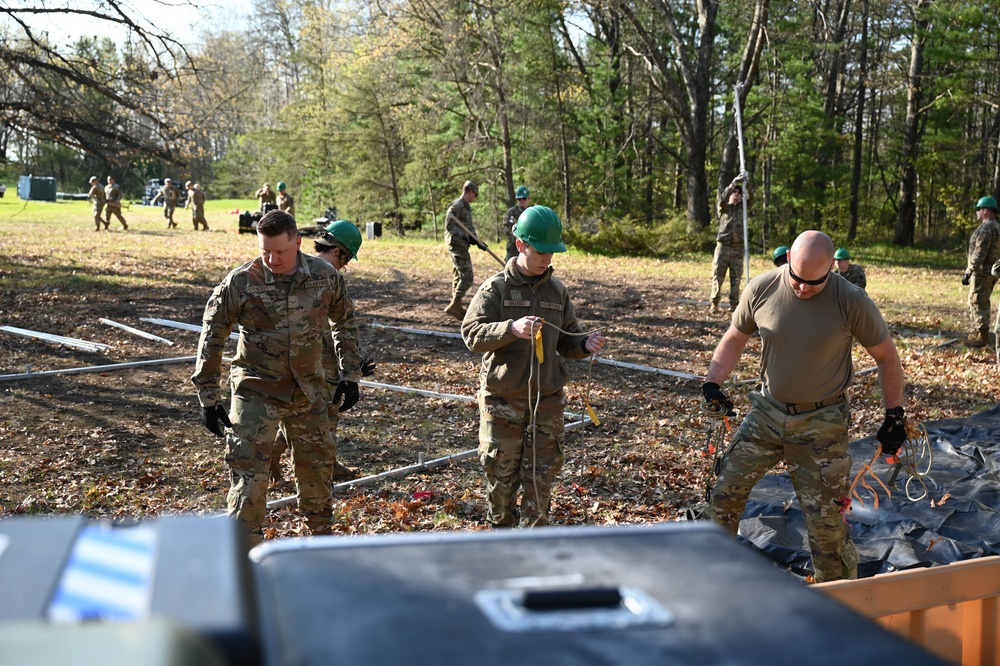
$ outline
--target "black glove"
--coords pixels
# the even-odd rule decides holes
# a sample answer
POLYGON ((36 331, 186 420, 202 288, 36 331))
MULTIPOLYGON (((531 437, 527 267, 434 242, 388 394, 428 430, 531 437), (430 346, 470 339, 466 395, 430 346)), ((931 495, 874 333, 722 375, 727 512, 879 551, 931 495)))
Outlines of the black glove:
POLYGON ((481 240, 477 240, 475 243, 479 250, 486 251, 488 250, 488 245, 482 241, 481 240))
POLYGON ((900 406, 895 408, 886 410, 886 416, 884 421, 877 434, 877 438, 882 446, 882 451, 885 455, 890 456, 895 455, 907 438, 904 424, 905 420, 905 413, 903 408, 900 406))
POLYGON ((359 387, 357 382, 347 380, 343 380, 338 383, 337 388, 333 397, 333 402, 339 405, 338 412, 345 412, 352 408, 360 400, 359 387))
POLYGON ((963 276, 961 281, 962 285, 967 286, 970 284, 971 274, 972 273, 966 272, 963 276))
POLYGON ((376 363, 368 353, 362 357, 360 368, 363 377, 369 377, 374 375, 376 367, 376 363))
POLYGON ((226 409, 221 405, 214 406, 201 408, 201 418, 202 422, 208 430, 218 437, 224 437, 223 425, 231 428, 232 424, 228 416, 226 409))
POLYGON ((716 403, 725 408, 725 412, 727 416, 731 416, 735 414, 733 403, 729 399, 721 390, 720 386, 713 382, 705 382, 702 387, 703 392, 706 402, 711 403, 716 403))

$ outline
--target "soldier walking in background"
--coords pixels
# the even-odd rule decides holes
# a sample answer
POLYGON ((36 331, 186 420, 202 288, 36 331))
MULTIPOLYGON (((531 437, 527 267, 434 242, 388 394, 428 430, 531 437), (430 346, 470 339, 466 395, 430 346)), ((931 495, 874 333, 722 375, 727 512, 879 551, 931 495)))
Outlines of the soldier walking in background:
MULTIPOLYGON (((349 314, 333 328, 333 338, 324 342, 323 362, 329 394, 334 398, 328 405, 328 415, 330 435, 333 441, 330 448, 334 458, 333 480, 347 480, 356 478, 357 473, 336 460, 337 447, 336 437, 340 413, 348 411, 355 405, 359 397, 359 386, 343 374, 343 368, 352 366, 356 359, 341 359, 340 353, 350 353, 351 349, 343 349, 336 341, 348 337, 357 341, 358 333, 353 304, 345 289, 344 299, 349 306, 349 314)), ((327 225, 323 236, 314 241, 315 254, 340 272, 356 256, 362 244, 362 235, 353 223, 345 220, 337 220, 327 225)), ((271 469, 270 474, 272 482, 280 482, 282 478, 280 459, 287 446, 284 434, 279 430, 271 456, 271 469)), ((367 376, 374 374, 375 366, 374 361, 361 362, 362 375, 367 376)))
POLYGON ((864 290, 866 289, 867 280, 864 268, 858 264, 852 264, 850 261, 851 257, 849 251, 845 248, 839 248, 834 255, 834 272, 853 284, 864 290))
POLYGON ((570 377, 562 359, 582 359, 601 350, 606 339, 600 332, 582 333, 566 287, 551 274, 553 253, 565 251, 561 221, 552 209, 535 205, 521 215, 514 230, 519 255, 507 262, 505 268, 481 285, 472 300, 461 327, 464 341, 469 350, 483 355, 478 398, 480 415, 479 454, 485 472, 488 495, 487 521, 495 527, 536 526, 548 524, 551 489, 563 461, 565 386, 570 377), (541 329, 543 360, 536 362, 534 336, 541 329), (519 490, 523 492, 519 511, 516 505, 519 490))
POLYGON ((102 223, 108 229, 108 223, 102 219, 102 215, 106 202, 105 189, 101 186, 97 176, 91 176, 89 180, 91 187, 88 193, 88 197, 92 204, 95 226, 95 231, 100 231, 102 223))
MULTIPOLYGON (((473 181, 465 181, 462 196, 451 203, 445 213, 445 243, 453 263, 453 280, 451 300, 444 309, 445 313, 461 321, 466 311, 462 303, 465 294, 473 286, 474 274, 469 249, 470 244, 474 242, 470 234, 476 234, 472 219, 472 213, 470 205, 478 196, 478 187, 473 181), (464 224, 464 230, 458 223, 464 224)), ((476 245, 483 250, 488 247, 479 240, 476 245)))
POLYGON ((192 222, 195 231, 199 230, 199 226, 204 230, 209 230, 205 216, 204 207, 206 196, 202 190, 200 185, 189 180, 184 184, 189 195, 184 208, 192 208, 192 222))
POLYGON ((127 230, 128 226, 121 212, 121 202, 123 194, 114 177, 109 175, 107 178, 107 184, 104 191, 106 202, 106 208, 105 229, 109 228, 110 221, 112 215, 116 216, 122 225, 123 230, 127 230))
POLYGON ((522 212, 530 206, 530 193, 528 188, 524 185, 517 187, 515 193, 516 201, 515 205, 508 209, 505 214, 503 220, 503 228, 506 238, 506 254, 505 261, 518 256, 516 244, 516 238, 513 234, 514 226, 518 220, 522 212))
POLYGON ((163 185, 158 192, 150 202, 151 205, 155 205, 162 198, 164 207, 163 213, 168 222, 167 229, 178 227, 173 218, 175 210, 180 194, 179 188, 175 186, 170 178, 166 178, 163 185))
POLYGON ((277 205, 279 210, 285 211, 290 215, 295 216, 295 208, 294 199, 291 194, 287 192, 287 185, 283 181, 278 183, 277 205))
POLYGON ((992 266, 1000 257, 1000 224, 997 220, 997 203, 993 196, 984 196, 976 203, 976 217, 980 223, 971 236, 969 242, 967 264, 962 280, 962 284, 970 287, 968 302, 973 328, 965 343, 971 347, 982 347, 989 343, 988 336, 991 310, 990 301, 997 279, 991 272, 992 266))
POLYGON ((739 300, 745 251, 743 210, 742 206, 743 186, 743 175, 733 179, 723 192, 718 201, 717 212, 719 219, 719 230, 716 237, 717 242, 712 265, 712 281, 710 310, 714 312, 718 311, 722 288, 727 272, 729 273, 729 295, 730 311, 734 311, 739 300))
POLYGON ((276 204, 277 195, 270 187, 268 183, 264 183, 255 193, 255 198, 258 199, 260 206, 259 210, 262 214, 267 212, 272 209, 276 204))
POLYGON ((353 312, 341 274, 326 261, 302 253, 294 218, 282 211, 270 211, 257 226, 259 257, 231 271, 214 290, 206 305, 193 382, 197 388, 203 423, 211 433, 226 439, 225 459, 230 471, 230 487, 227 497, 228 515, 245 525, 251 547, 262 541, 271 453, 279 427, 292 447, 299 506, 311 534, 330 534, 333 522, 331 480, 334 455, 329 429, 324 346, 331 336, 331 325, 338 333, 335 342, 341 364, 341 385, 350 382, 355 387, 340 394, 357 401, 357 383, 361 377, 356 338, 346 331, 353 312), (227 413, 219 393, 224 348, 234 327, 238 329, 240 338, 230 370, 231 406, 227 413))

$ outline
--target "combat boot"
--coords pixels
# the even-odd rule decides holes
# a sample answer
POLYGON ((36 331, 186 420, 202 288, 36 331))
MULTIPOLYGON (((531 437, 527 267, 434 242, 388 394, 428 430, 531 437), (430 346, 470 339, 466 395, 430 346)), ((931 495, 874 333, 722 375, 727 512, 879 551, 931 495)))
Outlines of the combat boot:
POLYGON ((454 295, 448 305, 444 308, 444 312, 457 319, 461 320, 465 317, 466 309, 462 306, 461 297, 455 296, 454 295))
POLYGON ((971 333, 965 341, 965 344, 970 347, 977 347, 975 348, 985 347, 988 343, 988 333, 985 331, 976 331, 978 332, 971 333))
POLYGON ((348 467, 337 461, 335 464, 333 474, 333 480, 338 481, 347 481, 355 479, 359 477, 357 470, 348 467))

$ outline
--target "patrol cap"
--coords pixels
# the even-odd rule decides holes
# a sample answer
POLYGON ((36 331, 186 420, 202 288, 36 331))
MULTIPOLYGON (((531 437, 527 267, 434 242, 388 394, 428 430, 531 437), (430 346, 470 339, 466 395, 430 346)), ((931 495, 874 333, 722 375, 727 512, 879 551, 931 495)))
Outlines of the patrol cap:
POLYGON ((88 182, 94 182, 99 180, 97 176, 91 176, 88 182))
POLYGON ((171 178, 165 178, 164 181, 165 184, 170 184, 173 182, 171 178))
POLYGON ((528 187, 522 185, 516 188, 515 197, 517 200, 523 199, 527 199, 530 195, 528 187))
POLYGON ((839 260, 847 260, 851 259, 849 251, 845 248, 840 248, 836 250, 834 255, 834 259, 839 260))
POLYGON ((478 195, 478 187, 474 181, 468 180, 463 185, 463 192, 470 191, 477 195, 478 195))
POLYGON ((192 185, 192 181, 189 180, 185 182, 185 188, 191 187, 192 185))

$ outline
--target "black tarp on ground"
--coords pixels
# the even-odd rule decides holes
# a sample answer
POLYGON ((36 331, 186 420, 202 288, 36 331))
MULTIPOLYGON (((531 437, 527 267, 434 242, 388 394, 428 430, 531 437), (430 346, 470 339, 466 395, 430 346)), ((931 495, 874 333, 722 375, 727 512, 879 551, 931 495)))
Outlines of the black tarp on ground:
MULTIPOLYGON (((933 458, 932 468, 924 480, 931 495, 917 502, 907 500, 903 489, 908 474, 900 472, 889 499, 879 488, 879 507, 875 508, 870 493, 862 492, 865 507, 854 499, 848 519, 851 534, 860 555, 859 575, 863 577, 895 570, 931 566, 989 555, 1000 555, 1000 404, 992 409, 968 418, 925 422, 933 458)), ((752 491, 740 528, 740 535, 777 562, 797 572, 810 574, 812 569, 802 515, 787 473, 767 475, 752 491)), ((871 461, 875 447, 874 436, 851 443, 850 449, 853 459, 852 480, 863 464, 871 461)), ((884 482, 890 478, 891 467, 881 458, 872 468, 884 482)), ((923 488, 915 480, 911 484, 911 495, 922 494, 923 488)))

